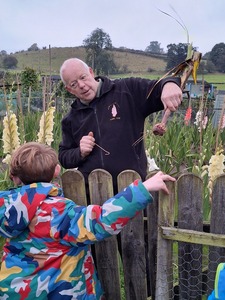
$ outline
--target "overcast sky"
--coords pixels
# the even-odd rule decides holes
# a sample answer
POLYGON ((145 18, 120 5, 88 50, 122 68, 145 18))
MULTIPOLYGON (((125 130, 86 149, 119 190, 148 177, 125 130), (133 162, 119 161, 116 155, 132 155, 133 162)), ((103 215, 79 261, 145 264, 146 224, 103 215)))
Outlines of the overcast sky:
POLYGON ((114 47, 125 47, 137 50, 145 50, 151 41, 158 41, 163 49, 167 52, 167 45, 171 43, 187 43, 187 33, 178 22, 182 22, 187 29, 189 34, 189 40, 198 50, 204 54, 212 49, 215 44, 225 42, 225 0, 219 0, 109 0, 0 0, 0 51, 4 49, 8 53, 27 49, 36 42, 39 48, 46 47, 73 47, 82 45, 84 39, 88 37, 96 28, 100 28, 110 36, 114 47), (163 13, 159 11, 161 10, 171 15, 178 20, 177 21, 163 13))

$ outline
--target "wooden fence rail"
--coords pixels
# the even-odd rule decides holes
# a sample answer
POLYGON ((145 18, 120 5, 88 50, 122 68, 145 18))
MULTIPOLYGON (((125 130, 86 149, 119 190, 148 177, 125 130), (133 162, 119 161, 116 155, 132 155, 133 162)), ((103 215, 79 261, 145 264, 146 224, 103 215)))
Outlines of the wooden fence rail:
MULTIPOLYGON (((218 177, 214 185, 212 200, 210 232, 203 232, 203 183, 200 177, 189 173, 180 176, 176 183, 169 183, 170 196, 162 193, 153 193, 154 201, 148 208, 131 221, 122 231, 119 237, 111 237, 102 242, 96 244, 93 249, 98 272, 107 300, 138 300, 155 299, 159 300, 192 299, 205 299, 214 287, 215 274, 218 263, 225 260, 225 175, 218 177), (120 282, 124 283, 122 288, 120 282)), ((109 198, 113 196, 113 187, 111 175, 106 170, 96 169, 89 176, 89 191, 91 203, 101 205, 109 198)), ((78 170, 72 169, 66 171, 61 178, 64 195, 80 205, 87 205, 85 183, 82 175, 78 170)), ((118 175, 118 189, 120 190, 141 176, 132 170, 127 170, 118 175)))

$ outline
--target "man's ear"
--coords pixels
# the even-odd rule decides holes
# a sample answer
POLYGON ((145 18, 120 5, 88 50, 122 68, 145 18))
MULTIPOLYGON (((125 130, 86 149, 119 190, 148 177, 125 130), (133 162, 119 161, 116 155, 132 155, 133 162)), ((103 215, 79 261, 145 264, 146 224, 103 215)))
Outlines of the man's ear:
POLYGON ((54 176, 53 177, 55 178, 59 176, 61 169, 61 167, 58 163, 55 168, 54 176))
POLYGON ((94 78, 95 76, 93 69, 90 67, 89 66, 89 71, 92 77, 94 78))

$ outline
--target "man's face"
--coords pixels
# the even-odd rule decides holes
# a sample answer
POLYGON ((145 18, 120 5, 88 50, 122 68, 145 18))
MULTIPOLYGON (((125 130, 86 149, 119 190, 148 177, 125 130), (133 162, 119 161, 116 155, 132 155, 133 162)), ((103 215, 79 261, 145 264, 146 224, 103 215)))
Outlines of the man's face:
POLYGON ((64 77, 67 83, 66 88, 70 93, 74 95, 78 98, 82 100, 87 102, 91 102, 95 97, 97 92, 98 84, 99 84, 94 78, 94 74, 92 69, 91 68, 87 68, 82 64, 79 62, 75 62, 67 67, 67 68, 64 72, 64 77))

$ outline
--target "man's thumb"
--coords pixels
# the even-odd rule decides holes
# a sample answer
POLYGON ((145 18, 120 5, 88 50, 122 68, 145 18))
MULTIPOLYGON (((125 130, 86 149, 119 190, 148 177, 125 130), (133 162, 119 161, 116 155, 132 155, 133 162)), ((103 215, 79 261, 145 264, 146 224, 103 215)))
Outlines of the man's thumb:
POLYGON ((88 136, 93 136, 91 137, 95 136, 92 134, 94 133, 90 131, 88 134, 88 136))

